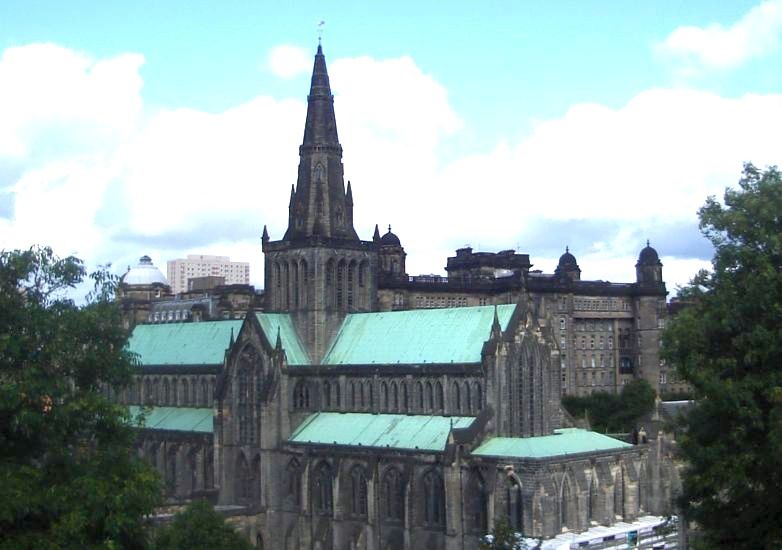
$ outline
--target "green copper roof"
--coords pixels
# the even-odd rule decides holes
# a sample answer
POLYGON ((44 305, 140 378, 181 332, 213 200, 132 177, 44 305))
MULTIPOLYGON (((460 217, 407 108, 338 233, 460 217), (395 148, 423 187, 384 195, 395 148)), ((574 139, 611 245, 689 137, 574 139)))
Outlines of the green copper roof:
POLYGON ((256 316, 269 342, 272 346, 276 346, 278 330, 279 330, 282 346, 285 351, 287 359, 289 365, 306 365, 310 364, 308 356, 299 340, 290 315, 282 313, 257 313, 256 316))
POLYGON ((442 452, 444 450, 451 428, 465 428, 475 421, 473 417, 416 416, 393 414, 350 413, 340 413, 320 412, 308 417, 289 439, 289 443, 309 443, 331 445, 358 446, 373 448, 385 448, 442 452))
MULTIPOLYGON (((472 307, 352 314, 347 316, 322 363, 331 365, 370 364, 474 363, 480 363, 483 343, 489 339, 495 311, 495 306, 472 307)), ((502 331, 506 329, 516 305, 497 305, 497 312, 502 331)))
POLYGON ((237 337, 243 321, 239 320, 224 321, 174 323, 138 325, 134 329, 128 343, 129 350, 137 354, 141 365, 209 365, 222 364, 225 352, 229 345, 232 333, 237 337))
POLYGON ((472 452, 473 455, 482 456, 523 458, 543 458, 590 452, 628 448, 632 445, 598 433, 576 428, 557 429, 553 435, 523 438, 496 437, 488 440, 472 452))
MULTIPOLYGON (((159 430, 170 430, 207 433, 213 433, 213 410, 209 408, 156 407, 149 410, 145 418, 143 428, 159 430)), ((130 414, 133 419, 137 418, 141 412, 141 407, 135 406, 129 406, 130 414)))

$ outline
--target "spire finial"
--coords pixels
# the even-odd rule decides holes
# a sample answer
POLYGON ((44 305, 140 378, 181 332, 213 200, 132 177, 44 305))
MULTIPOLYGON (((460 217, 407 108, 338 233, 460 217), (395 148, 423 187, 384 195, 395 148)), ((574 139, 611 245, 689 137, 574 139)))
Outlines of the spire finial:
POLYGON ((650 241, 647 237, 646 244, 646 246, 649 247, 650 245, 650 241))
POLYGON ((318 40, 318 49, 317 53, 320 54, 322 53, 322 49, 321 44, 322 40, 323 28, 325 24, 325 20, 321 20, 318 24, 317 26, 318 40))
POLYGON ((391 224, 389 224, 388 227, 388 232, 391 233, 391 224))
POLYGON ((569 246, 566 245, 566 253, 569 253, 569 246))
POLYGON ((379 241, 380 239, 379 229, 377 224, 376 223, 373 237, 373 241, 379 241))

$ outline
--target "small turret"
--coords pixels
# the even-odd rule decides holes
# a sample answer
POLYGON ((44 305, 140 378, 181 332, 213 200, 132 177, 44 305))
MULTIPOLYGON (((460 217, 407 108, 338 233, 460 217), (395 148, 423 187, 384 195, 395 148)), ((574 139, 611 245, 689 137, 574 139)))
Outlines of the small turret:
POLYGON ((646 247, 641 250, 636 265, 637 282, 640 284, 651 285, 660 284, 663 282, 662 275, 662 265, 657 252, 650 244, 649 240, 647 240, 646 247))
POLYGON ((566 278, 575 281, 580 280, 580 276, 581 270, 574 255, 569 252, 569 247, 566 246, 566 252, 560 257, 557 268, 555 270, 555 275, 559 277, 566 278))

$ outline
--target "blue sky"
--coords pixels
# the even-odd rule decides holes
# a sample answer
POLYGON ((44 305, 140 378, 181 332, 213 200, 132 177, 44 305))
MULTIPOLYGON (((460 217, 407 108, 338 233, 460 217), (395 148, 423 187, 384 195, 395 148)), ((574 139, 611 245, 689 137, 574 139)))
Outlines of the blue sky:
POLYGON ((12 120, 0 134, 0 247, 25 246, 32 240, 50 240, 62 254, 74 252, 93 262, 129 263, 147 253, 159 264, 187 253, 226 253, 253 264, 253 279, 260 287, 261 275, 257 235, 265 222, 279 235, 284 229, 287 191, 294 178, 317 22, 324 20, 323 43, 332 76, 347 177, 353 179, 359 234, 368 239, 374 224, 392 224, 408 250, 411 272, 439 272, 452 248, 468 243, 484 249, 516 248, 531 254, 535 266, 550 271, 566 243, 576 252, 586 278, 631 280, 635 256, 647 237, 659 248, 671 286, 684 281, 711 256, 698 232, 695 211, 708 194, 717 194, 737 180, 743 161, 778 165, 782 142, 777 130, 782 114, 782 4, 776 0, 761 2, 458 2, 440 3, 294 2, 5 2, 0 7, 0 90, 0 119, 12 120))

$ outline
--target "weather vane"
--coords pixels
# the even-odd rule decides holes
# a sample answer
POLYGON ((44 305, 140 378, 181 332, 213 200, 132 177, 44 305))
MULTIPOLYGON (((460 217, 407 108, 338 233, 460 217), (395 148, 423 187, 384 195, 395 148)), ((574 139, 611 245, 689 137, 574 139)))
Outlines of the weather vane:
POLYGON ((325 22, 326 21, 322 20, 318 23, 317 27, 318 39, 319 44, 320 44, 322 39, 323 29, 325 22))

